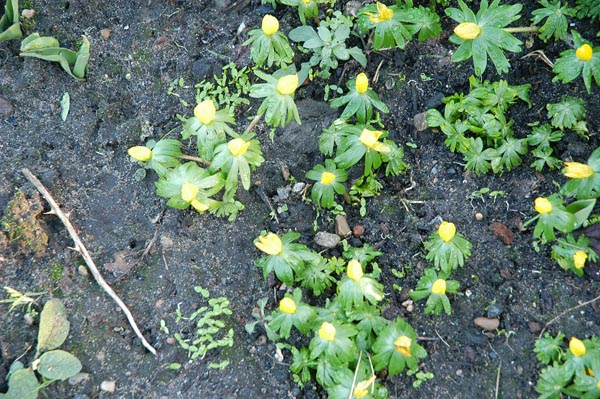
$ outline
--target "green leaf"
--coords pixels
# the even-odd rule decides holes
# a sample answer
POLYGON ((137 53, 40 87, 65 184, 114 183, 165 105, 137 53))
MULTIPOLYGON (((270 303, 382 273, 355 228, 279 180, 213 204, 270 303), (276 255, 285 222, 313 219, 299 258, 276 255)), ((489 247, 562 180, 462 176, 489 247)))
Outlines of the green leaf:
POLYGON ((65 92, 62 97, 60 102, 61 110, 61 118, 63 122, 66 121, 70 108, 70 96, 68 92, 65 92))
POLYGON ((574 16, 574 10, 568 7, 568 3, 562 6, 560 0, 557 0, 553 2, 546 0, 539 0, 539 3, 544 7, 536 9, 532 13, 533 16, 532 21, 534 25, 539 25, 546 18, 546 22, 539 28, 539 37, 545 42, 553 36, 555 41, 564 40, 567 36, 568 21, 566 16, 574 16))
POLYGON ((37 372, 44 377, 50 380, 65 380, 73 376, 81 371, 82 365, 78 358, 68 352, 61 350, 55 350, 44 353, 39 359, 39 363, 37 366, 37 372))
POLYGON ((535 343, 534 350, 539 361, 546 365, 547 365, 554 361, 555 362, 559 360, 563 353, 561 346, 564 341, 565 335, 559 332, 556 337, 552 337, 550 333, 546 333, 542 338, 537 339, 535 343))
POLYGON ((563 97, 559 103, 547 104, 546 106, 548 113, 548 118, 551 118, 552 127, 558 128, 562 130, 574 127, 579 121, 585 119, 586 111, 585 105, 582 99, 568 96, 563 97))
POLYGON ((55 349, 62 345, 68 336, 70 327, 70 323, 67 318, 66 310, 63 304, 60 300, 55 298, 50 300, 45 304, 40 316, 40 324, 38 334, 38 340, 35 359, 43 352, 55 349))
POLYGON ((25 369, 21 368, 14 371, 12 365, 10 375, 8 382, 9 388, 6 394, 0 394, 0 398, 9 399, 35 399, 38 397, 39 383, 33 371, 30 367, 25 369))

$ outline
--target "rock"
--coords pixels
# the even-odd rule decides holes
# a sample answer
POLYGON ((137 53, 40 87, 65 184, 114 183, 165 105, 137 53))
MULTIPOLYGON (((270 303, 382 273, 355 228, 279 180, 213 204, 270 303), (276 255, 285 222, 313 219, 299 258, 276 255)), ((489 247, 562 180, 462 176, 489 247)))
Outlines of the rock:
POLYGON ((537 322, 533 321, 529 321, 531 322, 528 322, 528 325, 530 332, 534 334, 538 334, 542 329, 541 325, 537 322))
POLYGON ((306 183, 300 182, 297 183, 293 185, 292 191, 297 194, 298 193, 302 192, 306 186, 306 183))
POLYGON ((364 234, 365 230, 364 226, 360 225, 355 225, 353 228, 353 233, 354 237, 360 237, 364 234))
POLYGON ((78 270, 79 275, 83 277, 88 277, 89 275, 89 273, 87 267, 83 265, 80 265, 77 270, 78 270))
POLYGON ((514 238, 514 233, 507 227, 503 224, 499 222, 493 222, 490 226, 492 233, 502 241, 505 245, 509 245, 513 242, 514 238))
POLYGON ((489 306, 487 313, 487 317, 490 318, 496 318, 502 314, 503 310, 503 308, 501 304, 495 303, 489 306))
POLYGON ((26 19, 32 19, 35 15, 35 10, 33 9, 23 9, 21 13, 22 16, 26 19))
POLYGON ((500 323, 498 318, 476 317, 473 322, 478 327, 484 330, 489 331, 493 331, 497 329, 499 327, 500 323))
POLYGON ((14 110, 14 106, 7 100, 1 97, 0 98, 0 116, 9 116, 14 110))
POLYGON ((417 131, 423 131, 427 129, 426 116, 426 112, 423 112, 418 114, 414 115, 413 120, 414 125, 417 131))
POLYGON ((478 222, 479 221, 483 220, 484 217, 482 213, 481 212, 477 212, 476 214, 475 212, 475 218, 478 222))
POLYGON ((346 218, 344 215, 336 215, 335 220, 335 228, 336 234, 340 236, 341 237, 346 237, 350 235, 351 231, 346 218))
POLYGON ((68 383, 71 385, 75 385, 80 384, 86 382, 90 379, 90 374, 88 373, 81 372, 76 374, 68 379, 68 383))
POLYGON ((336 234, 329 233, 325 232, 317 232, 314 239, 316 244, 322 247, 327 248, 333 248, 338 245, 341 240, 340 236, 336 234))
POLYGON ((111 29, 107 28, 105 28, 100 30, 100 35, 103 40, 108 40, 111 34, 111 29))
POLYGON ((100 384, 100 388, 101 390, 107 392, 112 393, 114 392, 116 388, 116 384, 115 381, 109 381, 105 380, 100 384))

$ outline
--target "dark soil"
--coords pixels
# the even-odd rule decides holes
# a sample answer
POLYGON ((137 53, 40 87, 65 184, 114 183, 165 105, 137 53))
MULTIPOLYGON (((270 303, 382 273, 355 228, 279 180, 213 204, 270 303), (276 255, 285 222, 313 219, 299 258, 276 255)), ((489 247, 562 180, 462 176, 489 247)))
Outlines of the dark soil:
MULTIPOLYGON (((76 82, 56 64, 19 57, 19 41, 0 43, 0 98, 13 105, 0 104, 0 209, 5 209, 19 189, 35 204, 36 193, 20 170, 26 167, 39 177, 70 217, 103 274, 132 311, 144 335, 159 350, 156 358, 142 347, 122 313, 91 277, 77 271, 82 263, 64 227, 54 215, 36 215, 49 240, 46 251, 34 256, 31 248, 0 238, 0 284, 25 292, 47 291, 40 305, 52 296, 62 298, 68 310, 72 330, 63 348, 77 355, 90 378, 77 384, 55 383, 45 390, 47 398, 314 398, 326 396, 316 385, 300 391, 287 370, 292 357, 285 350, 283 361, 277 360, 275 345, 258 332, 250 336, 244 329, 259 298, 270 297, 268 308, 273 308, 274 289, 253 262, 259 255, 252 242, 261 230, 302 232, 302 242, 314 247, 313 220, 320 231, 335 232, 331 214, 320 215, 296 193, 282 200, 276 191, 288 185, 281 172, 284 164, 296 180, 304 183, 306 171, 322 160, 317 147, 317 135, 336 116, 323 101, 321 88, 300 90, 297 97, 303 125, 279 130, 272 142, 264 125, 257 128, 266 161, 254 177, 259 184, 239 196, 246 207, 234 222, 169 208, 154 193, 154 175, 138 183, 126 149, 179 127, 176 114, 192 114, 176 97, 165 94, 170 83, 181 76, 189 86, 220 71, 229 60, 248 64, 247 54, 240 48, 246 33, 236 34, 241 22, 254 29, 270 8, 256 2, 162 1, 99 2, 95 0, 33 2, 36 13, 32 31, 59 38, 64 47, 75 47, 82 33, 92 42, 88 79, 76 82), (201 300, 193 286, 209 288, 212 297, 227 296, 234 314, 224 320, 235 330, 235 345, 189 364, 185 350, 166 342, 173 333, 191 328, 175 321, 176 308, 189 315, 201 300), (71 110, 65 122, 61 121, 59 101, 66 91, 71 95, 71 110), (288 205, 275 220, 260 194, 265 193, 273 207, 288 205), (116 381, 116 390, 112 394, 99 390, 103 381, 116 381), (212 370, 207 364, 224 360, 231 362, 224 370, 212 370), (178 372, 161 366, 175 362, 184 364, 178 372), (161 318, 170 327, 170 336, 159 330, 161 318), (150 255, 142 259, 138 255, 152 241, 150 255), (110 28, 110 37, 103 40, 99 30, 110 28)), ((351 245, 369 243, 384 253, 378 258, 388 302, 384 317, 403 316, 416 330, 429 354, 420 367, 436 376, 416 390, 406 374, 384 380, 392 398, 533 398, 540 368, 532 347, 543 325, 563 311, 599 295, 595 271, 580 278, 565 272, 549 257, 548 247, 534 252, 531 228, 521 232, 520 223, 533 215, 533 198, 555 192, 554 182, 565 182, 559 172, 539 174, 526 166, 533 160, 526 156, 522 166, 501 176, 464 173, 462 157, 444 148, 442 135, 428 130, 418 133, 413 126, 414 115, 440 105, 441 96, 468 91, 469 63, 451 64, 448 57, 455 48, 447 39, 453 23, 443 17, 444 34, 436 40, 408 45, 406 51, 371 52, 367 72, 372 77, 380 64, 379 81, 373 86, 392 110, 383 121, 393 140, 405 147, 409 171, 398 177, 385 177, 382 195, 368 200, 366 217, 360 216, 358 207, 344 206, 350 226, 362 225, 366 232, 351 245), (437 217, 453 221, 473 245, 473 256, 451 277, 461 282, 460 294, 452 298, 452 316, 424 316, 421 302, 410 312, 401 304, 408 298, 392 286, 414 288, 425 266, 422 242, 432 231, 437 217), (501 322, 499 330, 485 333, 473 324, 474 317, 496 314, 501 322), (468 194, 485 187, 506 192, 503 197, 467 200, 468 194), (490 228, 497 221, 512 230, 515 239, 507 246, 490 228), (406 279, 396 279, 390 270, 405 268, 406 279)), ((531 83, 532 108, 517 104, 511 111, 519 137, 528 134, 528 123, 546 120, 545 104, 570 94, 585 99, 590 141, 568 135, 558 147, 558 158, 584 161, 599 144, 600 100, 596 86, 588 96, 581 80, 568 85, 551 82, 553 76, 548 66, 531 58, 520 59, 526 52, 542 48, 551 60, 567 47, 564 43, 545 45, 536 38, 532 48, 511 57, 510 84, 531 83)), ((22 307, 8 314, 8 304, 0 305, 0 382, 16 358, 28 364, 33 355, 38 326, 26 324, 22 307)), ((598 308, 587 306, 565 315, 549 326, 549 331, 582 338, 600 334, 598 308)), ((295 10, 277 9, 284 32, 297 24, 295 10)), ((599 29, 597 24, 577 26, 590 40, 599 29)), ((254 101, 237 122, 243 127, 258 105, 254 101)), ((348 63, 342 81, 360 69, 359 65, 348 63)), ((527 19, 537 3, 527 0, 522 13, 527 19)), ((194 89, 182 94, 193 103, 194 89)), ((491 71, 484 77, 498 79, 491 71)))

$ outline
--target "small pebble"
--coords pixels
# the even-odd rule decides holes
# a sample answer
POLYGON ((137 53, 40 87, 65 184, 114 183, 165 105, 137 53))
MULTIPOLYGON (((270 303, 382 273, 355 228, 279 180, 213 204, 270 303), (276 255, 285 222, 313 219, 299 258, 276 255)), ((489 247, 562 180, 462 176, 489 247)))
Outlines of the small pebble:
POLYGON ((487 317, 491 319, 492 318, 496 318, 502 314, 503 310, 503 306, 497 303, 493 303, 495 304, 490 305, 487 312, 487 317))
POLYGON ((24 18, 28 19, 32 19, 35 15, 35 10, 33 9, 23 9, 21 14, 24 18))
POLYGON ((23 317, 26 324, 29 326, 33 325, 34 321, 34 320, 33 316, 29 313, 25 313, 23 317))
POLYGON ((177 342, 175 338, 171 337, 168 337, 166 341, 168 343, 166 344, 172 345, 176 343, 177 342))
POLYGON ((329 233, 325 232, 317 232, 314 239, 316 244, 322 247, 327 248, 333 248, 337 246, 341 241, 340 237, 336 234, 329 233))
POLYGON ((105 40, 109 39, 109 38, 111 34, 111 29, 107 28, 105 28, 100 30, 100 34, 101 38, 105 40))
POLYGON ((306 185, 306 183, 300 182, 296 183, 295 183, 292 189, 293 192, 295 193, 299 193, 303 191, 306 185))
POLYGON ((537 322, 533 321, 529 321, 531 322, 528 322, 528 325, 530 332, 534 334, 538 334, 542 329, 541 325, 537 322))
POLYGON ((481 212, 477 212, 475 215, 475 219, 479 221, 483 220, 484 217, 482 213, 481 212))
POLYGON ((427 129, 426 116, 426 112, 421 112, 423 113, 416 114, 413 118, 414 125, 417 131, 423 131, 427 129))
POLYGON ((352 233, 348 224, 346 217, 343 215, 336 215, 335 220, 335 228, 336 234, 340 236, 341 237, 346 237, 350 235, 352 233))
POLYGON ((499 327, 500 323, 499 319, 495 318, 480 317, 476 317, 473 322, 478 327, 479 327, 484 330, 489 331, 494 331, 499 327))
POLYGON ((100 385, 100 389, 103 391, 112 393, 114 392, 116 388, 116 384, 115 381, 103 381, 100 385))
POLYGON ((364 226, 360 225, 355 225, 353 228, 353 233, 354 237, 360 237, 364 234, 365 230, 364 226))
POLYGON ((88 381, 90 378, 90 374, 81 372, 76 374, 68 379, 68 383, 71 385, 75 385, 88 381))
POLYGON ((8 116, 13 113, 14 107, 8 100, 7 100, 1 97, 0 98, 0 116, 8 116))
POLYGON ((514 233, 507 227, 503 224, 499 222, 493 222, 490 226, 492 233, 502 241, 505 245, 509 245, 513 242, 514 238, 514 233))
POLYGON ((81 265, 78 267, 78 271, 79 275, 84 276, 82 277, 87 277, 89 274, 87 267, 83 265, 81 265))

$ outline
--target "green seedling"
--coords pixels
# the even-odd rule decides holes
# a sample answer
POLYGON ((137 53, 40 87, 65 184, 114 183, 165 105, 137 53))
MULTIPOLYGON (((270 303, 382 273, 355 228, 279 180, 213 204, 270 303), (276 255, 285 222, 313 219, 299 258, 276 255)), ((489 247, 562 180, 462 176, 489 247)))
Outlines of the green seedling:
POLYGON ((348 262, 346 275, 342 277, 338 284, 338 299, 341 305, 344 306, 347 312, 354 308, 361 308, 366 301, 374 305, 383 299, 383 286, 376 280, 372 274, 364 274, 362 263, 356 259, 352 259, 348 262))
POLYGON ((547 123, 540 125, 536 123, 528 125, 532 127, 532 131, 527 136, 527 143, 534 148, 530 153, 537 159, 529 166, 540 172, 546 166, 551 169, 558 169, 562 167, 562 161, 552 155, 554 150, 551 146, 552 143, 559 142, 564 137, 564 133, 560 130, 554 130, 553 126, 547 123))
POLYGON ((270 126, 275 127, 287 125, 293 119, 299 124, 301 124, 300 117, 294 99, 294 94, 298 85, 304 81, 299 79, 299 75, 293 71, 280 69, 272 75, 267 74, 255 69, 255 74, 267 83, 253 84, 250 91, 250 96, 254 98, 265 98, 258 110, 258 115, 264 115, 266 123, 270 126))
POLYGON ((539 37, 545 42, 554 36, 554 41, 564 40, 567 36, 568 23, 567 16, 575 16, 575 10, 569 7, 568 3, 562 4, 560 0, 538 0, 538 2, 542 7, 534 10, 532 13, 533 17, 531 20, 534 25, 538 25, 545 20, 544 24, 539 29, 539 37))
POLYGON ((459 233, 456 233, 456 227, 452 222, 443 221, 435 232, 430 235, 427 241, 424 242, 424 246, 427 252, 426 259, 434 262, 435 268, 449 276, 452 271, 464 266, 464 261, 471 256, 471 252, 472 244, 459 233))
POLYGON ((4 287, 10 297, 8 299, 0 300, 0 303, 10 303, 9 312, 13 311, 16 307, 20 306, 24 306, 26 313, 34 317, 37 315, 37 311, 33 307, 38 299, 33 297, 38 297, 45 294, 45 292, 30 292, 22 293, 17 290, 7 286, 4 287))
POLYGON ((554 63, 553 72, 557 75, 553 78, 553 82, 560 81, 563 83, 568 83, 576 79, 581 76, 584 82, 588 95, 591 91, 592 77, 596 84, 600 86, 600 47, 593 48, 589 42, 585 41, 577 31, 572 30, 571 32, 575 47, 575 49, 570 49, 562 52, 559 59, 554 63))
POLYGON ((372 118, 374 108, 384 113, 389 113, 389 109, 379 98, 373 89, 369 87, 368 76, 364 73, 360 73, 356 78, 347 82, 348 93, 331 101, 331 108, 345 107, 340 117, 343 120, 348 120, 355 115, 358 122, 364 124, 369 123, 372 118))
POLYGON ((6 0, 4 8, 4 12, 0 20, 0 41, 6 41, 21 38, 23 34, 20 26, 19 19, 19 5, 18 0, 6 0))
POLYGON ((574 9, 577 14, 577 18, 583 19, 588 18, 595 21, 595 20, 600 19, 600 3, 594 0, 576 0, 576 5, 574 9))
POLYGON ((348 177, 348 173, 343 169, 338 169, 334 161, 330 159, 325 160, 325 165, 317 165, 305 174, 307 178, 316 182, 312 187, 311 196, 312 201, 324 208, 331 208, 337 205, 334 198, 335 193, 342 195, 346 192, 346 188, 344 184, 348 177))
POLYGON ((551 124, 554 128, 558 128, 562 131, 567 130, 573 130, 585 138, 588 131, 585 120, 587 111, 583 99, 567 96, 566 96, 561 99, 560 103, 549 103, 545 106, 548 112, 547 116, 551 120, 551 124))
POLYGON ((42 37, 37 33, 32 33, 21 42, 20 52, 20 56, 37 58, 48 61, 58 62, 67 73, 74 78, 80 80, 85 78, 88 68, 88 62, 90 54, 90 43, 86 37, 82 35, 82 43, 78 52, 60 47, 58 40, 52 37, 42 37))
POLYGON ((279 31, 279 22, 277 18, 269 14, 263 16, 261 29, 255 29, 248 32, 249 38, 243 45, 246 46, 251 46, 250 51, 250 55, 252 59, 257 66, 262 66, 265 62, 269 68, 274 64, 279 67, 283 68, 291 64, 294 54, 290 46, 287 38, 283 33, 279 31))
POLYGON ((428 268, 424 270, 424 274, 419 280, 415 289, 410 291, 409 295, 413 300, 418 301, 427 298, 425 314, 431 314, 440 315, 443 310, 449 316, 451 313, 451 306, 447 294, 456 294, 459 287, 459 282, 455 280, 447 280, 447 276, 442 272, 439 276, 434 269, 428 268))
POLYGON ((497 190, 491 191, 488 187, 484 187, 482 188, 474 191, 468 195, 467 195, 466 199, 469 200, 473 200, 477 198, 481 199, 484 203, 486 199, 484 199, 486 195, 490 197, 495 201, 496 201, 497 197, 502 196, 506 196, 506 192, 501 190, 497 190))

